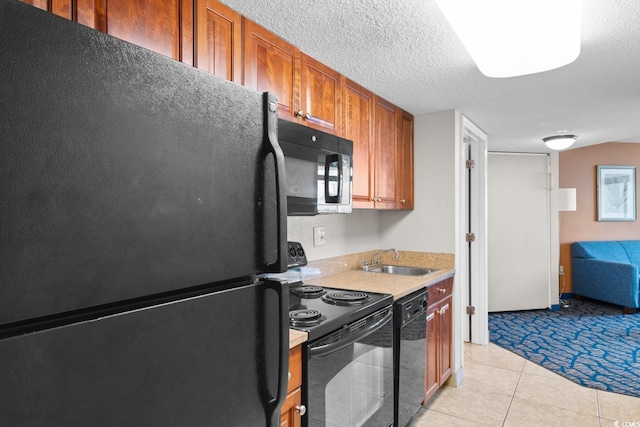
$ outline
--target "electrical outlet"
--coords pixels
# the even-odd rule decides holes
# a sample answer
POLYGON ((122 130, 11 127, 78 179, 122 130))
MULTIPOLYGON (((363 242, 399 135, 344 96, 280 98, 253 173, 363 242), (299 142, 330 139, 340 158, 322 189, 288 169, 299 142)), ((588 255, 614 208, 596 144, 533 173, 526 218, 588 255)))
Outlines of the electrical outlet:
POLYGON ((564 269, 562 265, 560 265, 559 268, 559 275, 564 275, 564 269))
POLYGON ((325 229, 322 225, 318 227, 314 227, 313 230, 314 234, 313 245, 314 247, 319 246, 321 246, 325 244, 325 229))

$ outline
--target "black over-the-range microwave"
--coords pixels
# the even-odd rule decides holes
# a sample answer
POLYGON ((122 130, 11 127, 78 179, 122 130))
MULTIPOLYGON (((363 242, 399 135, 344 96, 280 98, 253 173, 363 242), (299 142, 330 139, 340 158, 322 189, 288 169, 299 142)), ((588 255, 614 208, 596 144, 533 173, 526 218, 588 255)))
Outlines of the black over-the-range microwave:
POLYGON ((353 142, 330 134, 307 127, 297 123, 278 119, 278 140, 285 157, 285 167, 287 198, 287 211, 289 216, 303 216, 333 213, 352 213, 352 196, 353 142))

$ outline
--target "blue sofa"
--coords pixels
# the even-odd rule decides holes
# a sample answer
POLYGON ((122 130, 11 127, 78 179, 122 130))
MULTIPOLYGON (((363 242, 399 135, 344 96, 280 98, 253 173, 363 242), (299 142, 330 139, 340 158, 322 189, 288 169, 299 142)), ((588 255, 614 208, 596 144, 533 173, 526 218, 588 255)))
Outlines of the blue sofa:
POLYGON ((624 240, 622 241, 588 241, 576 242, 571 245, 572 265, 572 290, 573 294, 607 302, 624 307, 625 313, 633 313, 639 306, 639 276, 640 254, 640 240, 624 240))

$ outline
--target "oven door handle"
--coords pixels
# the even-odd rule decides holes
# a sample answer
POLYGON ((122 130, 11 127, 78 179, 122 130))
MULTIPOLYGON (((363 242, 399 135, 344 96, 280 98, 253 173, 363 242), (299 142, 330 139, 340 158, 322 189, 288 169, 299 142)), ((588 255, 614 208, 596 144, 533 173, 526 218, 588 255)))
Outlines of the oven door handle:
POLYGON ((344 339, 329 344, 323 345, 309 349, 309 358, 312 359, 318 357, 324 356, 341 349, 375 332, 380 329, 393 319, 393 311, 391 308, 388 313, 382 318, 380 320, 364 329, 360 330, 355 333, 350 335, 344 339))

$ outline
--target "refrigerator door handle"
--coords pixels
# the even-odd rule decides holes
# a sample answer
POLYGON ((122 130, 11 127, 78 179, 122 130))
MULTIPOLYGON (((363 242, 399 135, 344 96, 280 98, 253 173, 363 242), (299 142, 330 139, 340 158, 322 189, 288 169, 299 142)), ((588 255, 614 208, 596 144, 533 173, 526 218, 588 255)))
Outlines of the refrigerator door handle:
POLYGON ((279 365, 277 394, 273 400, 267 405, 267 420, 269 423, 266 427, 279 427, 281 423, 280 409, 286 398, 288 385, 289 361, 289 289, 288 282, 275 279, 263 279, 266 287, 275 291, 278 295, 279 307, 279 340, 278 344, 280 356, 279 357, 279 365))
MULTIPOLYGON (((266 151, 265 156, 273 155, 274 161, 275 174, 276 206, 275 224, 269 223, 272 219, 268 214, 263 215, 265 231, 272 234, 274 226, 276 234, 275 239, 266 237, 262 243, 264 265, 261 271, 268 272, 285 272, 287 268, 287 211, 285 165, 285 159, 284 154, 278 142, 277 115, 278 102, 276 96, 266 91, 263 95, 265 110, 264 130, 266 151)), ((262 200, 266 208, 271 206, 271 200, 262 200)))

